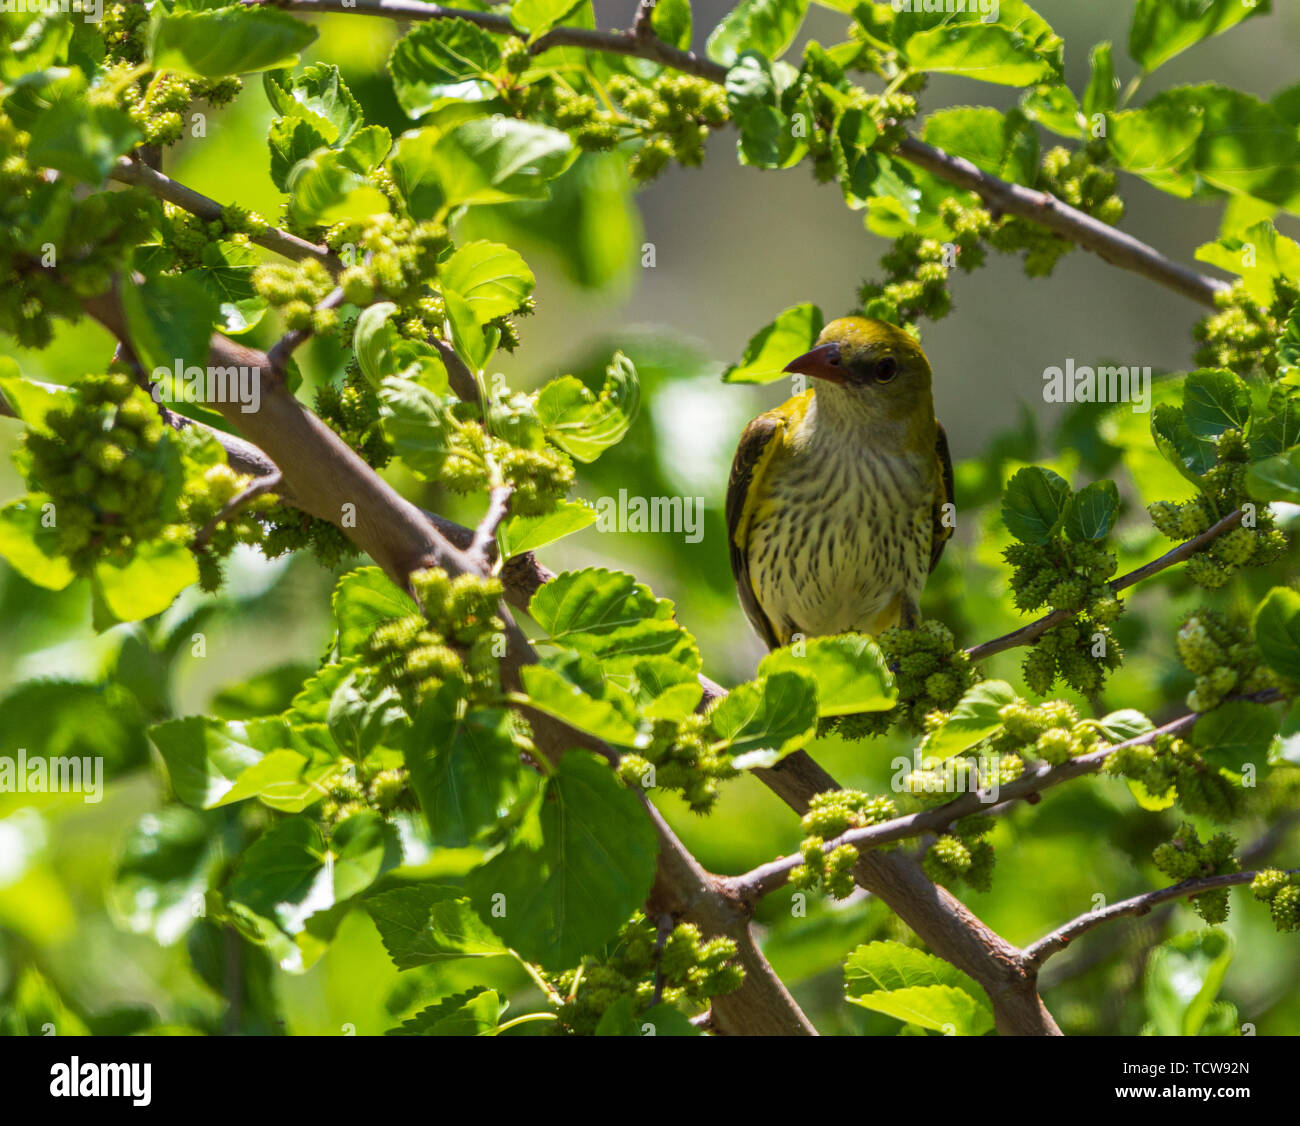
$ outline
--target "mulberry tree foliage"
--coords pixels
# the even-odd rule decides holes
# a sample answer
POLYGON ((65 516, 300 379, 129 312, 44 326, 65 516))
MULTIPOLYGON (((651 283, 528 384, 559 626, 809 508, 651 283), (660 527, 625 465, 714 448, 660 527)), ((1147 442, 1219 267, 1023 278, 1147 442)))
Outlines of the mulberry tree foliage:
MULTIPOLYGON (((642 3, 634 30, 598 33, 591 1, 525 0, 402 23, 380 74, 345 77, 311 20, 280 7, 162 0, 0 18, 0 330, 22 358, 46 349, 66 365, 69 326, 88 318, 110 329, 119 346, 43 382, 0 360, 23 494, 0 507, 0 556, 45 597, 68 591, 122 644, 104 680, 19 684, 13 707, 89 715, 118 775, 161 774, 166 798, 127 834, 111 888, 117 925, 183 948, 197 978, 220 989, 220 944, 236 941, 248 995, 231 1002, 249 1032, 277 1025, 270 967, 300 973, 328 954, 350 915, 371 920, 401 978, 383 1002, 394 1034, 696 1035, 747 981, 739 944, 655 903, 659 844, 647 797, 708 838, 740 774, 849 741, 875 781, 814 797, 784 876, 801 901, 853 895, 860 837, 941 809, 959 793, 1097 772, 1127 849, 1149 885, 1241 875, 1282 932, 1298 928, 1300 883, 1284 866, 1242 875, 1238 840, 1296 802, 1300 620, 1288 516, 1300 499, 1300 248, 1272 220, 1300 212, 1300 101, 1293 86, 1269 102, 1210 81, 1146 95, 1140 80, 1179 53, 1271 6, 1136 2, 1127 53, 1097 44, 1083 90, 1065 83, 1063 40, 1024 0, 956 14, 837 3, 836 41, 792 48, 807 12, 805 0, 743 0, 697 44, 689 0, 642 3), (1093 230, 1118 226, 1134 176, 1189 207, 1219 205, 1221 232, 1196 257, 1232 276, 1156 388, 1149 419, 1093 403, 1049 451, 1009 439, 957 474, 958 537, 932 581, 919 630, 794 641, 719 698, 700 678, 707 663, 688 621, 633 574, 602 565, 561 572, 521 599, 508 578, 531 552, 595 524, 595 512, 572 495, 637 422, 643 388, 633 357, 611 350, 597 371, 555 372, 525 390, 494 374, 501 352, 527 354, 537 278, 524 253, 548 242, 580 283, 601 285, 630 190, 732 148, 741 165, 834 183, 880 262, 845 306, 909 330, 950 314, 963 282, 997 253, 1019 260, 1027 280, 1051 274, 1077 245, 1064 226, 989 198, 989 183, 1055 202, 1093 230), (357 557, 356 522, 321 519, 230 451, 251 398, 211 396, 213 364, 236 343, 267 359, 243 390, 308 407, 357 460, 422 502, 452 494, 497 511, 462 568, 424 564, 395 577, 357 557), (301 552, 335 572, 329 642, 315 667, 252 678, 201 714, 175 714, 171 673, 224 588, 235 549, 272 559, 301 552), (275 204, 260 214, 238 198, 207 199, 168 178, 178 146, 200 147, 233 106, 270 121, 257 160, 275 204), (953 74, 1018 91, 1013 108, 933 105, 929 75, 953 74), (1128 707, 1127 672, 1168 667, 1151 717, 1128 707), (511 662, 523 609, 538 659, 511 662), (542 729, 566 728, 566 753, 549 754, 542 729), (1146 606, 1156 573, 1174 610, 1146 606), (972 625, 1027 632, 987 643, 972 625), (893 751, 908 765, 881 781, 893 751)), ((845 964, 847 1000, 880 1030, 986 1032, 994 1025, 988 997, 878 911, 845 964)), ((926 877, 963 895, 998 889, 996 854, 1036 848, 1032 834, 1002 835, 1002 807, 933 822, 921 858, 926 877)), ((724 380, 766 384, 814 341, 828 316, 805 305, 753 313, 756 334, 724 380)), ((55 988, 35 971, 13 985, 3 1020, 25 1028, 55 988)), ((1192 906, 1212 926, 1228 917, 1228 886, 1198 892, 1192 906)), ((223 1023, 197 1010, 162 1021, 214 1031, 223 1023)))

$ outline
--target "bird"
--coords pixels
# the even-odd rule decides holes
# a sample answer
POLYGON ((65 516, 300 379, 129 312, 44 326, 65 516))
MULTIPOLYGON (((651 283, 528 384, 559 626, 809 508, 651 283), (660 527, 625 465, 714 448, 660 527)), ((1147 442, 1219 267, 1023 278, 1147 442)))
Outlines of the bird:
POLYGON ((827 323, 810 350, 787 364, 783 371, 812 377, 813 386, 749 422, 741 435, 731 469, 725 505, 731 566, 745 614, 770 650, 797 640, 852 632, 876 635, 894 625, 913 630, 920 625, 919 597, 952 532, 953 473, 946 435, 934 414, 931 367, 917 340, 901 328, 879 320, 850 315, 827 323))

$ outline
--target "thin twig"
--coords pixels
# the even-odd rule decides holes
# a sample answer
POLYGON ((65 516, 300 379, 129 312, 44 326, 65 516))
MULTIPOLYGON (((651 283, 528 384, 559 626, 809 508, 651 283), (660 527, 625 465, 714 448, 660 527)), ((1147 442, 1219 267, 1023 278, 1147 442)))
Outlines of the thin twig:
MULTIPOLYGON (((1257 870, 1240 872, 1188 880, 1173 886, 1140 895, 1078 917, 1024 949, 1024 965, 1035 970, 1049 958, 1067 947, 1074 939, 1107 921, 1126 916, 1141 916, 1150 912, 1152 908, 1167 901, 1190 897, 1206 891, 1251 883, 1258 874, 1257 870)), ((1296 874, 1300 869, 1290 869, 1287 874, 1296 874)))
POLYGON ((632 34, 639 39, 645 39, 655 36, 653 25, 653 17, 656 6, 656 0, 639 0, 632 26, 632 34))
POLYGON ((238 512, 260 497, 277 489, 282 481, 282 474, 276 469, 267 475, 255 478, 230 500, 199 530, 191 546, 196 549, 205 548, 219 525, 227 521, 238 512))
POLYGON ((477 562, 485 572, 490 571, 493 565, 495 538, 498 529, 508 513, 510 499, 514 490, 512 485, 506 484, 492 488, 489 495, 488 509, 477 527, 467 552, 468 557, 477 562))
MULTIPOLYGON (((275 376, 282 376, 292 353, 314 335, 314 326, 304 329, 293 329, 288 331, 272 346, 267 355, 271 373, 275 376)), ((315 311, 326 311, 339 308, 344 302, 344 294, 342 288, 335 288, 315 306, 315 311)))
MULTIPOLYGON (((1205 531, 1177 546, 1158 558, 1112 581, 1108 586, 1116 593, 1190 558, 1220 536, 1238 526, 1243 518, 1242 510, 1235 510, 1205 531)), ((1075 611, 1058 609, 1010 633, 965 650, 971 660, 980 660, 1009 649, 1031 644, 1053 627, 1070 618, 1075 611)))
MULTIPOLYGON (((1055 766, 1042 762, 1028 765, 1018 778, 999 787, 996 804, 990 805, 991 792, 971 791, 943 805, 899 817, 868 827, 852 829, 823 844, 823 852, 828 853, 839 846, 850 845, 862 852, 929 832, 942 832, 955 821, 976 813, 990 815, 1006 811, 1019 799, 1028 799, 1054 786, 1101 770, 1108 758, 1117 750, 1150 744, 1162 735, 1177 735, 1194 726, 1200 717, 1200 713, 1187 713, 1158 728, 1118 744, 1108 745, 1055 766)), ((787 884, 793 870, 804 863, 802 855, 797 853, 761 865, 740 876, 724 878, 723 882, 731 893, 751 904, 787 884)), ((1270 689, 1241 698, 1260 703, 1271 703, 1282 699, 1280 692, 1270 689)))
MULTIPOLYGON (((1147 244, 1046 193, 1000 179, 966 160, 907 136, 895 149, 896 156, 958 187, 975 192, 995 211, 1026 218, 1094 253, 1111 264, 1139 274, 1212 308, 1217 294, 1228 289, 1228 283, 1171 260, 1147 244)), ((719 84, 724 82, 729 69, 708 59, 667 45, 652 32, 558 27, 548 32, 529 48, 535 53, 557 46, 570 46, 647 59, 719 84)), ((412 0, 273 0, 274 5, 292 10, 349 13, 411 20, 464 19, 498 35, 518 33, 507 17, 495 13, 458 10, 412 0)), ((257 6, 269 0, 240 0, 246 6, 257 6)))
MULTIPOLYGON (((176 181, 140 162, 124 157, 119 159, 109 176, 120 183, 142 187, 157 197, 173 204, 209 222, 221 219, 223 209, 220 203, 176 181)), ((315 259, 336 275, 343 269, 343 263, 327 249, 272 226, 261 234, 248 236, 252 242, 292 260, 315 259)))

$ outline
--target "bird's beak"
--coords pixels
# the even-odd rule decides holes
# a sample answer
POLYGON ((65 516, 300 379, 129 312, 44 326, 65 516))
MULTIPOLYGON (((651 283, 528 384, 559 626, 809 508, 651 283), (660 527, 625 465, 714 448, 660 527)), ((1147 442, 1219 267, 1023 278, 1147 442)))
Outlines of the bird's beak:
POLYGON ((838 343, 832 342, 816 347, 793 360, 783 368, 785 372, 803 374, 843 385, 846 381, 844 372, 840 362, 840 347, 838 343))

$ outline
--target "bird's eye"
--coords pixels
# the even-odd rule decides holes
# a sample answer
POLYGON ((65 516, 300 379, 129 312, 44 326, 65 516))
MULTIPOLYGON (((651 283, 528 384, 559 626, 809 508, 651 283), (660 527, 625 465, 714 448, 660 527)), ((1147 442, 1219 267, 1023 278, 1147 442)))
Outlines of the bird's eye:
POLYGON ((892 381, 897 374, 898 366, 896 359, 890 356, 885 356, 875 364, 874 375, 876 382, 883 384, 892 381))

